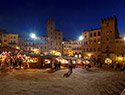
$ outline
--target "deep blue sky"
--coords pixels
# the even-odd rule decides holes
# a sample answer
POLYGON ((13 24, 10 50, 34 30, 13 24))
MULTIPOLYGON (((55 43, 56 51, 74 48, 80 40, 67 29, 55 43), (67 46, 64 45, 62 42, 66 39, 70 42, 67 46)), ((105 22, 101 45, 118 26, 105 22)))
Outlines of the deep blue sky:
POLYGON ((37 33, 45 35, 46 31, 46 22, 48 18, 53 19, 55 19, 56 25, 56 29, 64 32, 64 37, 73 37, 78 38, 78 37, 81 33, 84 30, 88 30, 92 28, 99 28, 101 27, 100 23, 100 19, 105 17, 110 16, 116 15, 116 16, 118 20, 118 28, 121 35, 125 35, 125 0, 0 0, 0 28, 5 29, 9 32, 29 32, 36 31, 37 33))

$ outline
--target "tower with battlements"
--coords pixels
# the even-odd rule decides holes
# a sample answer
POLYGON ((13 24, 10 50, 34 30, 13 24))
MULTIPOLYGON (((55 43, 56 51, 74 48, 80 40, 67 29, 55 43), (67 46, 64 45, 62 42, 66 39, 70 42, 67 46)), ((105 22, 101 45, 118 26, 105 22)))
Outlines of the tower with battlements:
POLYGON ((117 38, 119 38, 119 33, 117 27, 117 20, 115 16, 111 17, 111 15, 108 19, 108 17, 103 19, 101 19, 101 50, 104 61, 106 57, 107 59, 107 57, 112 59, 114 55, 116 49, 115 40, 117 38))

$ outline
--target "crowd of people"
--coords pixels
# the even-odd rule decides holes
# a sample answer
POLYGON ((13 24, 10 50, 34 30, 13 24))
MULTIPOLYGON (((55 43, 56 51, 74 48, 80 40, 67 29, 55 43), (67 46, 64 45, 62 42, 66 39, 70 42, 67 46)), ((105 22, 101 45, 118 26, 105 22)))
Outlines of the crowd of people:
POLYGON ((20 68, 18 69, 22 68, 20 67, 27 68, 28 64, 27 65, 27 60, 25 59, 26 58, 21 55, 20 55, 16 54, 18 55, 7 54, 3 56, 5 56, 5 57, 2 61, 2 63, 0 65, 0 70, 13 69, 20 68))
POLYGON ((53 61, 53 62, 55 70, 60 70, 61 68, 61 62, 56 60, 53 61))
POLYGON ((112 68, 116 70, 125 71, 125 65, 118 63, 116 65, 112 64, 111 63, 110 68, 112 68))

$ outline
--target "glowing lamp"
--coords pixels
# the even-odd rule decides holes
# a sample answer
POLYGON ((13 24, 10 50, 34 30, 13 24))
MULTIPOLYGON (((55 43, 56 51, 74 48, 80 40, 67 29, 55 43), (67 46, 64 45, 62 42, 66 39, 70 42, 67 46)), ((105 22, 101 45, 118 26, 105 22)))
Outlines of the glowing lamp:
POLYGON ((30 38, 36 38, 36 36, 33 32, 30 36, 32 37, 30 38))
POLYGON ((124 42, 125 41, 125 37, 123 37, 124 42))
POLYGON ((91 57, 91 54, 88 54, 89 57, 91 57))
POLYGON ((34 53, 35 52, 38 50, 34 49, 34 53))
POLYGON ((121 61, 124 59, 122 57, 118 57, 118 60, 121 61))
POLYGON ((84 39, 84 36, 80 36, 79 39, 80 41, 84 39))

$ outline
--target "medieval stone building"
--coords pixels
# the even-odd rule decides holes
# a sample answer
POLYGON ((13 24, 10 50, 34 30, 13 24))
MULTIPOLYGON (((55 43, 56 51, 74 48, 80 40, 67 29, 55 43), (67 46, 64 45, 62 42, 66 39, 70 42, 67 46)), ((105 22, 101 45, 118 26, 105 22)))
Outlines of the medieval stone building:
POLYGON ((84 58, 94 58, 98 61, 102 63, 104 63, 107 58, 111 59, 114 63, 118 62, 122 62, 124 61, 125 63, 125 42, 123 38, 118 36, 120 35, 119 34, 117 26, 117 18, 114 16, 112 17, 101 19, 101 28, 95 29, 94 29, 87 31, 82 32, 82 34, 84 37, 83 41, 82 42, 82 53, 84 58))

